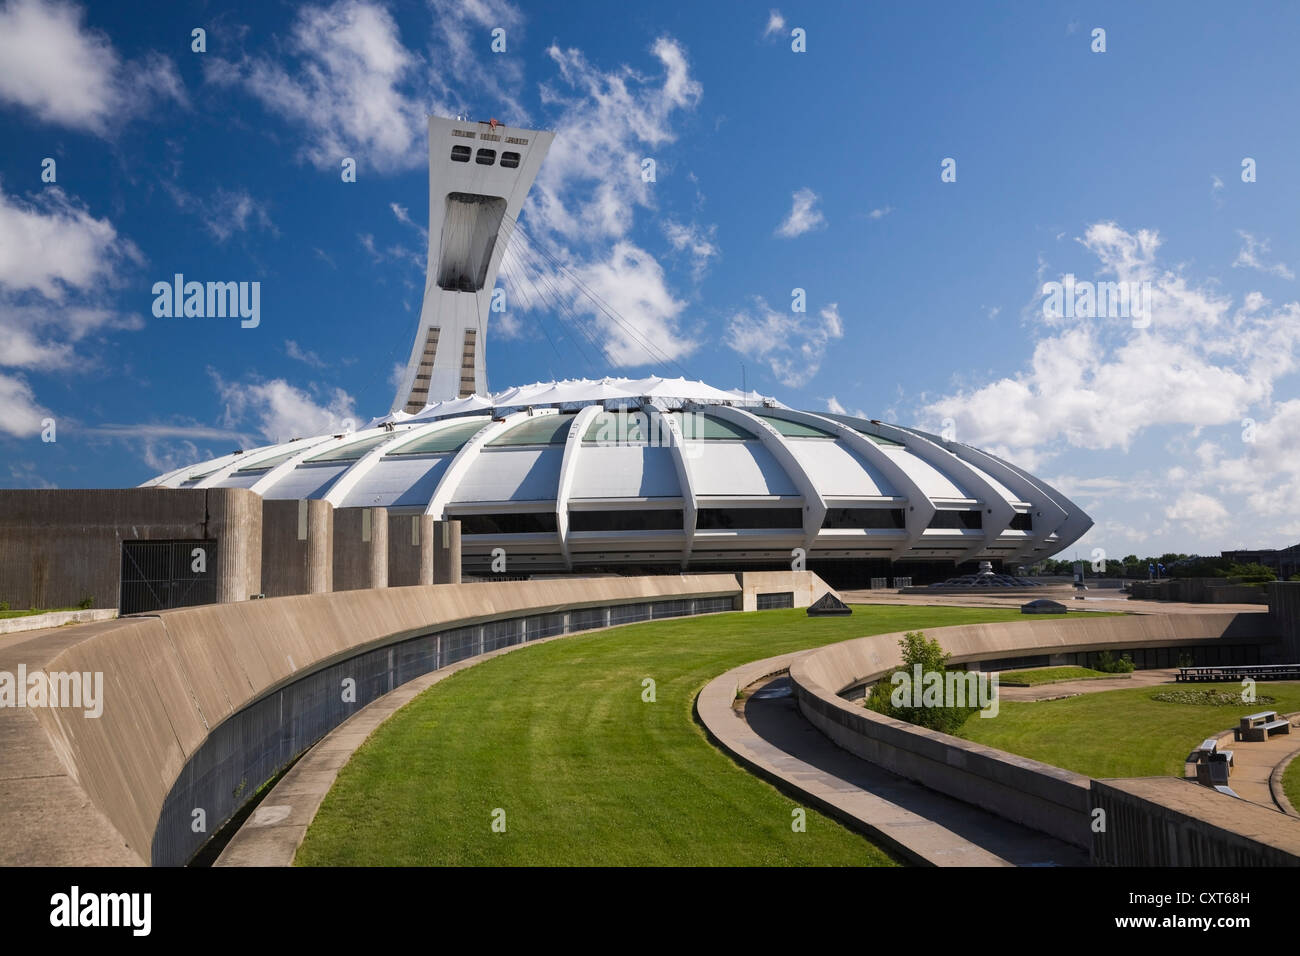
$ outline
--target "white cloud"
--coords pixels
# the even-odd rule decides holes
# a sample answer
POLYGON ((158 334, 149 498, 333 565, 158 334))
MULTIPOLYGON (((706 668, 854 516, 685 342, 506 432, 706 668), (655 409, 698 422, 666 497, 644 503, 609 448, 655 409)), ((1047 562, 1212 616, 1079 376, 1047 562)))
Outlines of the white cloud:
POLYGON ((386 172, 418 168, 428 163, 424 142, 427 110, 445 114, 453 111, 445 104, 432 102, 420 79, 428 74, 428 66, 402 44, 396 22, 384 6, 362 0, 340 0, 328 6, 301 7, 291 32, 288 49, 297 62, 292 72, 280 58, 255 57, 233 62, 214 57, 205 62, 207 80, 213 83, 242 86, 267 108, 302 129, 306 137, 301 154, 317 168, 338 170, 343 157, 357 158, 360 167, 386 172))
POLYGON ((152 52, 139 61, 124 63, 106 36, 84 25, 84 9, 60 0, 12 0, 0 8, 0 100, 28 109, 42 121, 107 137, 124 122, 169 99, 186 104, 184 88, 172 60, 152 52))
POLYGON ((0 433, 19 438, 27 438, 39 434, 42 429, 41 420, 53 413, 38 403, 29 384, 23 378, 0 374, 0 433))
POLYGON ((580 51, 552 46, 546 51, 559 70, 561 80, 577 94, 567 94, 547 83, 540 88, 543 104, 560 109, 555 138, 528 202, 529 225, 571 241, 582 237, 620 239, 630 230, 636 206, 648 208, 653 204, 653 184, 642 180, 642 158, 656 159, 657 176, 663 172, 662 158, 654 153, 677 139, 670 122, 676 112, 693 109, 703 95, 701 85, 691 77, 684 49, 673 39, 661 36, 650 49, 664 71, 657 82, 625 66, 608 72, 591 65, 580 51))
POLYGON ((711 261, 719 255, 719 250, 715 242, 716 226, 710 226, 707 230, 694 223, 687 225, 669 220, 664 223, 664 233, 674 250, 688 253, 691 258, 692 277, 698 282, 707 271, 711 261))
POLYGON ((764 38, 783 33, 785 29, 786 21, 778 9, 771 9, 769 17, 763 34, 764 38))
POLYGON ((1269 253, 1269 242, 1262 239, 1258 240, 1252 235, 1244 231, 1238 231, 1245 243, 1233 263, 1233 268, 1249 268, 1276 275, 1289 280, 1295 278, 1294 272, 1283 263, 1265 264, 1259 256, 1269 253))
POLYGON ((868 214, 868 218, 874 221, 878 221, 894 211, 892 206, 887 205, 883 207, 872 209, 868 214))
POLYGON ((818 372, 828 343, 843 336, 843 327, 837 303, 831 303, 815 315, 808 313, 782 312, 771 309, 762 297, 754 297, 754 309, 735 312, 727 323, 728 344, 733 350, 766 363, 780 382, 791 387, 799 387, 813 378, 818 372))
POLYGON ((448 79, 454 77, 465 89, 473 91, 476 103, 493 102, 500 104, 510 117, 510 125, 523 126, 528 124, 530 117, 518 98, 523 79, 522 60, 514 54, 522 48, 524 18, 520 10, 505 0, 430 0, 442 42, 441 56, 434 58, 443 68, 438 75, 444 96, 453 101, 457 98, 456 85, 448 79), (480 59, 475 50, 488 50, 493 31, 499 28, 504 31, 505 50, 501 53, 492 52, 480 59))
MULTIPOLYGON (((557 111, 556 136, 526 207, 527 232, 516 230, 509 246, 503 271, 515 308, 530 311, 544 305, 573 321, 593 324, 606 360, 620 366, 651 364, 666 374, 674 370, 663 366, 691 352, 697 344, 679 327, 684 304, 670 290, 661 264, 651 252, 627 239, 638 209, 654 206, 654 185, 642 179, 642 158, 656 159, 657 177, 666 174, 668 157, 663 153, 678 137, 672 123, 678 114, 693 109, 703 94, 699 83, 692 78, 684 49, 672 38, 660 37, 649 49, 661 69, 657 76, 646 76, 625 65, 608 71, 591 64, 581 52, 552 45, 546 52, 558 69, 559 81, 541 86, 542 103, 557 111)), ((674 223, 666 231, 670 245, 692 256, 693 273, 698 278, 718 251, 711 231, 674 223)))
POLYGON ((1165 509, 1165 516, 1169 521, 1181 523, 1199 535, 1206 532, 1215 533, 1225 528, 1231 516, 1221 502, 1207 494, 1196 492, 1188 492, 1181 495, 1169 506, 1165 509))
POLYGON ((278 236, 278 231, 271 219, 265 203, 252 197, 248 190, 217 188, 211 197, 201 197, 184 189, 174 182, 164 182, 164 187, 180 209, 198 216, 210 233, 220 242, 224 242, 236 233, 248 231, 255 226, 278 236))
POLYGON ((1159 235, 1151 231, 1127 232, 1112 222, 1092 225, 1081 242, 1101 260, 1100 273, 1124 281, 1150 281, 1153 315, 1149 329, 1134 329, 1129 319, 1050 319, 1032 315, 1037 341, 1027 367, 1018 373, 928 402, 922 416, 931 424, 952 417, 962 440, 982 445, 1030 468, 1066 445, 1094 449, 1127 449, 1140 432, 1163 425, 1203 427, 1238 421, 1251 405, 1269 400, 1275 380, 1300 367, 1300 304, 1292 303, 1267 313, 1258 298, 1248 301, 1249 308, 1233 310, 1231 299, 1156 263, 1159 235))
MULTIPOLYGON (((666 284, 662 268, 653 256, 630 242, 617 242, 605 260, 590 262, 575 269, 574 273, 584 286, 622 320, 618 322, 586 296, 574 297, 573 308, 591 317, 604 340, 602 344, 606 359, 616 366, 658 365, 688 355, 698 344, 682 333, 677 321, 686 303, 674 298, 666 284)), ((672 370, 661 368, 661 373, 667 374, 672 370)))
POLYGON ((844 407, 833 394, 827 401, 827 410, 832 413, 842 415, 847 415, 847 411, 844 407))
POLYGON ((811 189, 804 187, 792 194, 792 207, 789 214, 776 230, 776 235, 787 238, 793 238, 825 225, 825 219, 821 212, 816 208, 819 198, 811 189))
POLYGON ((324 368, 328 365, 314 351, 304 350, 293 340, 285 340, 285 347, 286 355, 295 360, 300 361, 314 368, 324 368))
POLYGON ((354 398, 339 388, 315 388, 310 392, 294 387, 283 379, 243 383, 225 382, 214 370, 209 370, 224 406, 223 423, 227 429, 237 429, 246 423, 270 441, 280 441, 337 431, 358 424, 354 398))
POLYGON ((120 238, 108 219, 95 219, 83 206, 76 205, 60 188, 51 186, 39 193, 34 201, 27 202, 0 191, 0 286, 13 292, 34 291, 53 301, 63 302, 69 290, 90 292, 116 282, 118 267, 129 261, 141 261, 140 253, 132 243, 120 238))

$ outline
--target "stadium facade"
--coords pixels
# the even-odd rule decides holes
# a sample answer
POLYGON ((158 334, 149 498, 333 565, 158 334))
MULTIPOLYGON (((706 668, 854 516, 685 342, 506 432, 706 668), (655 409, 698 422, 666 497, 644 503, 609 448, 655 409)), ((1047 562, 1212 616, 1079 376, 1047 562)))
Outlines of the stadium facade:
POLYGON ((239 452, 157 476, 146 487, 203 489, 246 488, 268 500, 324 500, 336 509, 384 507, 390 513, 461 521, 464 571, 486 574, 495 554, 506 554, 510 573, 702 570, 787 567, 801 558, 829 580, 854 584, 876 575, 946 576, 964 562, 988 560, 1008 569, 1053 555, 1076 541, 1093 523, 1081 509, 1045 482, 985 451, 929 433, 873 420, 793 409, 774 399, 686 380, 652 377, 548 382, 488 392, 485 340, 498 276, 519 212, 553 138, 553 133, 436 117, 429 120, 430 175, 429 256, 423 305, 409 357, 390 411, 356 431, 305 437, 239 452))

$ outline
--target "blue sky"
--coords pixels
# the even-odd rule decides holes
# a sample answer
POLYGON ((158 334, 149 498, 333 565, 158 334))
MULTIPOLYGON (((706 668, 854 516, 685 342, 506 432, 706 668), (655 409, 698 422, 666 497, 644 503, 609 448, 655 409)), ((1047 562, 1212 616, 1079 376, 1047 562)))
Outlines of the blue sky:
POLYGON ((488 333, 492 389, 559 377, 684 373, 728 389, 746 383, 797 408, 846 411, 931 428, 1005 455, 1067 491, 1098 523, 1076 550, 1121 555, 1291 544, 1300 539, 1300 291, 1300 151, 1294 47, 1300 13, 1289 4, 847 4, 403 2, 75 4, 3 0, 0 16, 0 487, 129 486, 190 461, 386 413, 421 303, 428 194, 424 116, 460 112, 558 132, 523 220, 532 242, 605 297, 671 360, 648 356, 623 331, 577 301, 559 312, 524 308, 519 294, 488 333), (192 279, 261 282, 260 325, 242 329, 237 319, 154 318, 152 285, 180 272, 192 279), (1046 316, 1042 286, 1071 273, 1082 281, 1144 283, 1152 298, 1151 318, 1046 316), (341 157, 357 159, 357 182, 341 181, 341 157), (792 289, 806 290, 807 312, 791 312, 792 289), (193 28, 206 29, 206 52, 191 50, 193 28), (956 160, 956 181, 940 181, 943 159, 956 160), (493 29, 505 30, 506 52, 491 52, 493 29), (44 158, 55 159, 55 183, 41 181, 44 158), (640 178, 643 158, 655 159, 655 182, 640 178), (591 334, 605 354, 573 345, 591 334), (49 417, 58 440, 41 441, 49 417))

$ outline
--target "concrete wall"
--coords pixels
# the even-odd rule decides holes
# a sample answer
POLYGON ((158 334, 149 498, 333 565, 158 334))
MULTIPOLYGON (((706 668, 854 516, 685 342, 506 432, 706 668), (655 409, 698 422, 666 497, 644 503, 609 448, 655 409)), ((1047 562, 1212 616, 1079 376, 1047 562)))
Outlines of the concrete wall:
POLYGON ((388 587, 398 587, 434 584, 434 551, 433 547, 434 521, 431 516, 422 514, 390 514, 388 520, 388 587))
POLYGON ((757 596, 761 593, 794 593, 794 608, 808 607, 829 591, 839 596, 816 573, 809 571, 745 571, 738 573, 742 590, 740 611, 757 611, 757 596))
MULTIPOLYGON (((102 717, 87 717, 77 709, 0 709, 0 767, 16 755, 51 750, 57 757, 39 764, 43 774, 9 782, 0 805, 0 859, 49 860, 49 845, 105 843, 104 833, 78 834, 75 828, 105 820, 120 834, 136 862, 149 861, 162 808, 188 761, 231 716, 313 672, 375 649, 433 631, 520 616, 658 600, 722 597, 729 604, 740 591, 733 574, 554 580, 451 585, 342 592, 187 608, 156 615, 47 630, 17 649, 0 644, 0 661, 12 670, 18 661, 50 671, 102 672, 105 686, 102 717), (71 794, 66 815, 50 814, 48 797, 54 786, 79 786, 80 802, 71 794)), ((210 833, 220 821, 210 818, 210 833)))
POLYGON ((432 573, 434 584, 461 583, 462 552, 461 543, 461 522, 457 520, 434 522, 433 549, 432 557, 433 561, 432 573))
POLYGON ((1195 603, 1246 604, 1267 604, 1268 600, 1266 589, 1231 583, 1226 578, 1206 578, 1168 579, 1156 581, 1134 581, 1131 585, 1131 595, 1134 599, 1176 601, 1195 603))
POLYGON ((388 537, 389 524, 387 509, 380 507, 335 509, 333 519, 333 590, 338 591, 388 587, 388 537))
POLYGON ((122 542, 135 540, 218 539, 218 601, 244 600, 261 589, 262 548, 258 496, 245 489, 213 489, 207 490, 146 488, 111 490, 0 490, 0 601, 6 601, 14 608, 71 606, 90 596, 94 607, 118 608, 122 542))
POLYGON ((333 572, 333 507, 328 502, 317 500, 262 500, 262 592, 267 598, 304 594, 324 593, 332 590, 333 572))
MULTIPOLYGON (((901 664, 898 633, 847 641, 810 652, 791 665, 790 674, 799 707, 810 722, 840 746, 861 757, 936 790, 977 805, 1078 846, 1091 847, 1089 777, 879 715, 839 696, 889 673, 901 664)), ((959 626, 926 630, 959 663, 1013 656, 1187 644, 1199 641, 1259 641, 1274 633, 1269 615, 1208 613, 1159 616, 1089 617, 959 626)))
POLYGON ((1105 811, 1105 829, 1093 835, 1092 857, 1096 864, 1119 866, 1240 867, 1277 866, 1300 867, 1300 820, 1175 777, 1096 780, 1091 783, 1092 805, 1105 811))
POLYGON ((1300 663, 1300 581, 1294 582, 1273 582, 1268 585, 1270 616, 1282 640, 1280 651, 1282 663, 1300 663))

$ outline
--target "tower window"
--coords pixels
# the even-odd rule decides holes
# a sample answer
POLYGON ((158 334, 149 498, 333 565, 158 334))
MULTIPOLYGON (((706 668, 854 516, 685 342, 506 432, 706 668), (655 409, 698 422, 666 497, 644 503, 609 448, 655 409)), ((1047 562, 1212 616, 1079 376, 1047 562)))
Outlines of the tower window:
POLYGON ((496 151, 491 149, 486 149, 482 148, 477 151, 476 158, 476 163, 480 165, 494 165, 496 158, 496 151))
POLYGON ((505 168, 518 168, 520 161, 520 155, 518 152, 506 151, 501 156, 500 165, 505 168))
POLYGON ((451 160, 455 162, 468 162, 471 155, 471 150, 468 146, 460 145, 453 145, 451 151, 451 160))

